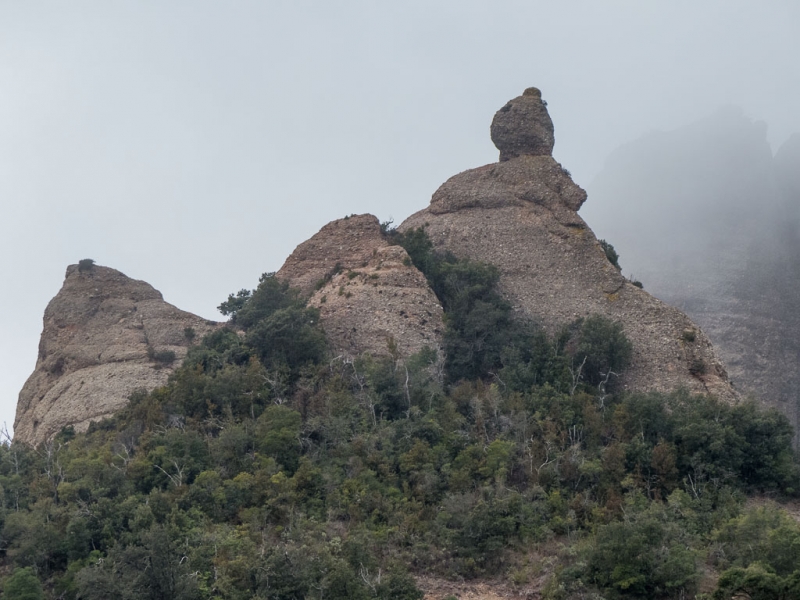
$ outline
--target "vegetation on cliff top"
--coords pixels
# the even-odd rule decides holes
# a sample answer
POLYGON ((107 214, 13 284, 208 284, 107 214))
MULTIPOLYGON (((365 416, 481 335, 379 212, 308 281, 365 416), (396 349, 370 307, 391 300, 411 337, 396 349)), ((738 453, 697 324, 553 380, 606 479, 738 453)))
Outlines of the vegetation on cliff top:
POLYGON ((77 436, 69 429, 35 450, 14 443, 0 446, 0 539, 6 598, 273 598, 421 598, 410 572, 464 578, 501 575, 521 585, 546 572, 546 597, 685 597, 696 592, 703 567, 723 572, 715 598, 732 598, 744 590, 777 590, 772 597, 797 598, 800 527, 774 508, 744 509, 745 493, 792 495, 798 490, 798 468, 791 450, 792 429, 782 416, 747 403, 731 406, 678 391, 669 395, 614 395, 612 383, 632 353, 621 327, 598 316, 574 323, 553 340, 530 324, 515 322, 495 288, 496 273, 491 267, 433 253, 424 235, 413 233, 402 242, 427 276, 446 309, 445 357, 430 349, 406 358, 392 348, 385 358, 331 359, 315 312, 275 277, 263 276, 257 289, 232 295, 221 307, 234 327, 217 331, 193 347, 166 387, 134 396, 125 411, 77 436), (553 550, 547 562, 535 558, 543 547, 553 550))

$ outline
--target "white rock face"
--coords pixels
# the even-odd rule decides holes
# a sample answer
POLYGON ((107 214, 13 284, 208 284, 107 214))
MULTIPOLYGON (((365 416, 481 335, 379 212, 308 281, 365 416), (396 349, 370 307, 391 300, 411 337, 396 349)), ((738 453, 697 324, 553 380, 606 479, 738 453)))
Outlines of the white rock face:
POLYGON ((63 287, 46 308, 36 368, 20 392, 14 427, 15 440, 36 446, 70 425, 78 431, 86 430, 90 422, 111 416, 126 404, 131 393, 139 389, 150 390, 166 383, 168 376, 185 356, 189 346, 219 325, 178 309, 164 301, 161 293, 145 282, 134 280, 113 269, 96 266, 81 272, 76 264, 68 267, 63 287), (167 356, 172 351, 176 359, 168 364, 154 360, 153 356, 167 356))

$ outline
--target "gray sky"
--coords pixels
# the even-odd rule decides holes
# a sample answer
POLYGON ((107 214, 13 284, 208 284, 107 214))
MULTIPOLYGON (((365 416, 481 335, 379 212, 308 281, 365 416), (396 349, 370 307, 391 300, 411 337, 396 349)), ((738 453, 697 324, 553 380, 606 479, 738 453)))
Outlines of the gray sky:
MULTIPOLYGON (((767 121, 773 149, 800 128, 799 3, 792 1, 550 1, 264 1, 0 2, 0 281, 0 420, 12 425, 18 391, 35 365, 43 308, 61 286, 66 266, 87 257, 156 286, 170 303, 208 318, 220 319, 215 307, 232 291, 255 286, 260 273, 278 269, 291 250, 331 219, 368 211, 397 223, 424 206, 439 185, 456 172, 497 160, 487 131, 495 110, 533 84, 542 89, 556 127, 555 157, 587 188, 612 149, 650 130, 674 128, 704 116, 726 103, 741 106, 747 116, 767 121)), ((604 208, 590 204, 582 212, 589 223, 604 208)))

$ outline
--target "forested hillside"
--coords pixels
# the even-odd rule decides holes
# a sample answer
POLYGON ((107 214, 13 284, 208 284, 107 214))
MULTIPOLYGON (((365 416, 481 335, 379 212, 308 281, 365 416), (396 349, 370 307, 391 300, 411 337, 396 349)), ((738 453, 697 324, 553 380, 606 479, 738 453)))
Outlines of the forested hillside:
POLYGON ((549 598, 686 598, 704 591, 716 598, 800 598, 800 526, 773 504, 746 509, 748 494, 786 500, 800 492, 800 472, 791 448, 792 428, 783 416, 748 403, 731 405, 678 390, 671 394, 627 395, 615 393, 615 382, 631 359, 631 346, 621 325, 598 315, 575 321, 554 337, 517 318, 496 289, 498 275, 495 267, 434 252, 423 229, 392 235, 425 275, 445 310, 444 347, 402 357, 390 341, 385 357, 331 355, 316 311, 277 278, 264 274, 257 289, 233 294, 219 307, 230 323, 193 346, 166 386, 133 396, 124 411, 78 435, 68 428, 35 449, 15 443, 0 446, 1 548, 4 598, 159 599, 423 598, 414 577, 425 573, 452 579, 501 579, 549 598))

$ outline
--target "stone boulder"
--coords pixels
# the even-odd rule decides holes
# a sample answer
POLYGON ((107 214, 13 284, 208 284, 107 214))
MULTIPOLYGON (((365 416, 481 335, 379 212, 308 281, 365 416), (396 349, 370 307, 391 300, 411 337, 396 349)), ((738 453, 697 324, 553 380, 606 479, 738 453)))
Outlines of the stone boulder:
POLYGON ((491 139, 500 151, 500 162, 525 155, 536 156, 551 154, 554 146, 554 127, 540 92, 537 88, 527 88, 522 95, 510 101, 496 113, 490 128, 491 139))
POLYGON ((82 270, 76 264, 67 268, 64 285, 46 308, 36 367, 20 392, 14 427, 14 439, 34 446, 49 439, 66 426, 73 426, 77 432, 87 429, 90 423, 111 416, 125 405, 133 392, 140 389, 150 390, 166 383, 169 375, 181 362, 191 344, 219 325, 178 309, 164 301, 161 293, 145 282, 131 279, 114 269, 98 266, 82 270))

